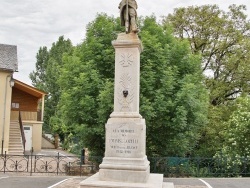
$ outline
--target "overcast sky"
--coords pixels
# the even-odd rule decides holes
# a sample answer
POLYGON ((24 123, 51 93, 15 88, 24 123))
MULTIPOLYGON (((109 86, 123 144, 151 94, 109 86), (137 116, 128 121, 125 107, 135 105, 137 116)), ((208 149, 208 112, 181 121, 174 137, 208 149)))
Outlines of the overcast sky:
MULTIPOLYGON (((85 33, 85 27, 89 22, 94 20, 97 13, 105 12, 109 15, 119 16, 119 12, 118 5, 121 0, 0 0, 0 44, 6 44, 17 45, 18 55, 18 66, 19 72, 14 74, 14 78, 15 78, 27 84, 31 84, 29 77, 29 73, 35 70, 36 54, 40 46, 46 46, 50 48, 52 43, 57 41, 58 37, 62 35, 67 39, 68 38, 72 41, 74 45, 78 44, 84 39, 85 33)), ((250 0, 137 0, 138 7, 139 7, 137 11, 139 16, 144 16, 154 14, 160 19, 160 16, 165 16, 173 12, 174 8, 181 7, 185 7, 193 5, 218 4, 220 8, 227 11, 228 6, 232 4, 240 5, 241 4, 247 5, 248 10, 247 11, 248 19, 250 19, 250 0)))

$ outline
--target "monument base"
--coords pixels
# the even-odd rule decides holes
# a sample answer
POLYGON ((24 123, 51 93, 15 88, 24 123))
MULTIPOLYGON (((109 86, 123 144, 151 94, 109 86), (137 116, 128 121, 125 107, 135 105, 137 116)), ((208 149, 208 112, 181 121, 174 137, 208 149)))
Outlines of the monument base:
POLYGON ((113 181, 128 182, 132 182, 143 183, 147 182, 149 175, 149 167, 148 170, 144 171, 140 171, 124 170, 118 170, 104 169, 100 169, 99 172, 100 178, 98 179, 105 181, 113 181))
POLYGON ((174 187, 173 183, 171 183, 163 182, 163 175, 161 174, 149 174, 149 177, 147 182, 143 183, 132 183, 126 182, 104 181, 100 180, 99 175, 99 173, 96 173, 96 174, 88 178, 80 183, 80 188, 174 188, 174 187))
POLYGON ((100 166, 99 175, 99 179, 103 181, 127 182, 146 183, 150 172, 149 162, 145 153, 146 128, 145 119, 139 118, 109 118, 109 119, 105 127, 106 129, 106 137, 105 156, 100 166))

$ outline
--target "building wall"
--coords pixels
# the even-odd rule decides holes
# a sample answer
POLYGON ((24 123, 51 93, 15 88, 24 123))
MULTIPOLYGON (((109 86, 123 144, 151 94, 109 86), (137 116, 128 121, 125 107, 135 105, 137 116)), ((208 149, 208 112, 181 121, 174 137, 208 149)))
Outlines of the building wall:
MULTIPOLYGON (((21 111, 21 116, 22 120, 37 121, 38 119, 38 115, 37 115, 38 113, 37 112, 33 112, 21 111)), ((11 121, 18 121, 19 119, 19 111, 11 111, 11 121)))
POLYGON ((19 111, 21 111, 21 115, 23 124, 23 126, 28 125, 28 126, 32 126, 32 145, 34 152, 40 151, 42 146, 42 126, 43 122, 41 121, 37 121, 37 117, 39 102, 40 99, 30 94, 19 89, 14 87, 12 93, 12 105, 11 120, 15 120, 18 119, 19 115, 19 111), (15 105, 18 104, 17 106, 15 105))
POLYGON ((32 140, 33 144, 33 148, 35 152, 40 151, 42 147, 42 123, 37 123, 33 124, 33 135, 32 133, 33 138, 32 140))
POLYGON ((48 140, 46 138, 42 137, 42 149, 55 149, 55 145, 48 140))
POLYGON ((18 107, 20 108, 12 107, 13 112, 14 111, 17 110, 17 111, 21 110, 19 111, 37 112, 38 109, 38 105, 39 99, 34 96, 31 95, 14 87, 12 93, 12 103, 18 104, 18 107))
POLYGON ((4 141, 3 152, 8 151, 9 139, 9 133, 10 117, 11 99, 12 89, 10 85, 11 73, 9 72, 5 72, 0 70, 0 90, 1 88, 0 97, 0 138, 1 140, 0 149, 1 147, 0 154, 2 150, 2 141, 4 141), (4 131, 4 135, 3 133, 4 131))
POLYGON ((42 126, 43 122, 29 121, 23 121, 23 126, 32 126, 32 145, 34 152, 37 152, 41 150, 42 146, 42 126))

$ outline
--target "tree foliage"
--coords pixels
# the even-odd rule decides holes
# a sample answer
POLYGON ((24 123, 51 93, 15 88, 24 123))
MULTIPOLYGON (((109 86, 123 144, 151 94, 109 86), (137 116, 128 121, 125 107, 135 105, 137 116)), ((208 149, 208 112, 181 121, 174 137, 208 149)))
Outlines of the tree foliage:
POLYGON ((201 58, 196 55, 192 55, 189 49, 189 45, 187 41, 179 41, 173 37, 170 28, 164 28, 156 22, 155 17, 149 17, 145 19, 141 29, 141 37, 144 48, 141 58, 141 105, 140 110, 147 123, 147 142, 148 146, 147 151, 150 156, 154 155, 169 156, 183 156, 188 153, 191 153, 199 136, 199 131, 206 123, 206 118, 207 94, 201 82, 202 76, 200 65, 201 58))
POLYGON ((175 35, 181 38, 189 39, 190 46, 194 54, 201 53, 203 64, 203 70, 207 76, 206 85, 210 92, 210 103, 213 105, 218 105, 232 99, 236 98, 237 94, 244 92, 249 92, 250 71, 249 66, 249 52, 250 22, 244 12, 246 10, 246 6, 242 5, 238 6, 234 5, 229 6, 229 11, 227 12, 222 11, 217 5, 206 5, 202 6, 192 6, 185 8, 179 8, 175 9, 174 13, 169 15, 165 18, 164 23, 171 24, 173 25, 175 35))
POLYGON ((78 45, 75 49, 73 55, 65 55, 63 59, 64 65, 61 70, 61 75, 59 79, 60 88, 62 88, 62 92, 59 104, 59 110, 56 119, 59 120, 58 128, 63 123, 68 130, 63 133, 67 135, 73 134, 74 138, 69 142, 77 142, 80 148, 83 147, 87 147, 91 150, 93 155, 103 155, 104 151, 104 126, 113 108, 113 91, 114 69, 114 51, 111 42, 115 36, 114 32, 120 29, 119 20, 112 17, 108 17, 104 13, 97 16, 96 20, 88 24, 86 37, 82 44, 78 45))
POLYGON ((209 92, 210 104, 208 114, 209 123, 202 131, 202 136, 195 150, 195 155, 209 157, 213 156, 217 151, 221 151, 222 145, 227 142, 226 137, 229 131, 226 123, 229 119, 234 111, 233 108, 234 104, 233 100, 238 97, 243 93, 249 93, 250 89, 249 55, 250 33, 250 22, 245 14, 246 6, 242 5, 238 6, 234 5, 229 6, 229 12, 222 11, 217 5, 205 5, 203 6, 193 6, 175 9, 173 14, 169 14, 164 20, 164 24, 171 24, 173 27, 175 36, 179 38, 188 40, 193 54, 201 54, 202 58, 202 66, 203 72, 206 76, 204 82, 209 92))
POLYGON ((53 127, 51 127, 50 122, 50 118, 55 115, 57 108, 58 101, 61 94, 61 89, 58 84, 58 80, 60 76, 60 69, 63 65, 62 58, 64 53, 71 53, 73 48, 70 40, 65 40, 63 36, 60 36, 57 42, 53 43, 51 49, 49 50, 45 47, 41 47, 38 52, 36 58, 37 58, 36 67, 36 71, 33 71, 29 76, 32 81, 32 85, 38 88, 47 92, 48 94, 45 99, 45 103, 44 126, 44 131, 52 131, 53 127))
POLYGON ((35 71, 33 71, 29 74, 30 80, 31 78, 32 84, 33 86, 45 91, 47 90, 46 87, 46 71, 48 63, 49 57, 49 53, 47 49, 47 47, 40 47, 40 48, 36 56, 37 61, 36 64, 35 71))
POLYGON ((228 120, 224 122, 224 126, 227 128, 222 131, 225 140, 222 145, 220 149, 215 152, 214 158, 218 160, 219 162, 218 166, 225 172, 228 173, 228 176, 233 176, 231 175, 237 176, 243 172, 249 171, 250 167, 247 161, 250 155, 250 141, 249 137, 250 131, 250 99, 248 95, 243 95, 235 100, 232 105, 231 114, 228 120))
MULTIPOLYGON (((200 66, 200 56, 192 55, 187 41, 179 41, 172 36, 170 29, 164 29, 161 25, 157 24, 155 17, 149 17, 141 20, 141 31, 140 35, 144 47, 144 51, 141 55, 141 113, 146 120, 147 128, 147 148, 148 155, 174 155, 183 156, 193 149, 199 136, 199 130, 205 125, 206 121, 207 94, 205 88, 202 83, 202 72, 200 66)), ((86 37, 82 44, 78 45, 72 54, 63 56, 63 66, 60 70, 60 76, 58 81, 61 92, 57 114, 52 118, 54 127, 62 128, 66 138, 71 138, 70 142, 78 143, 79 147, 88 147, 93 155, 104 155, 105 125, 113 109, 114 65, 114 49, 110 42, 116 38, 116 33, 123 31, 118 20, 101 13, 95 20, 88 25, 86 37)))
POLYGON ((230 151, 234 151, 233 153, 238 155, 242 157, 249 157, 250 155, 250 140, 249 136, 250 132, 250 97, 246 96, 243 96, 238 98, 235 102, 233 112, 230 117, 228 121, 226 123, 227 130, 225 133, 225 137, 226 141, 224 143, 224 147, 228 147, 230 151))
MULTIPOLYGON (((141 54, 140 91, 140 113, 146 119, 147 133, 147 156, 183 156, 188 155, 209 157, 227 155, 232 151, 236 156, 249 156, 249 143, 248 136, 250 128, 248 124, 249 114, 249 98, 245 96, 235 99, 243 93, 249 94, 250 72, 250 22, 244 12, 247 8, 243 5, 231 5, 228 12, 223 11, 216 5, 205 5, 174 9, 174 13, 165 17, 162 24, 157 23, 154 16, 140 18, 139 23, 140 32, 139 36, 142 42, 144 50, 141 54)), ((113 109, 114 75, 115 54, 111 41, 116 39, 117 33, 124 32, 124 28, 121 28, 119 19, 102 14, 98 14, 95 20, 88 24, 85 40, 74 48, 70 41, 60 37, 57 42, 52 44, 51 50, 42 46, 37 54, 36 70, 29 74, 34 86, 48 92, 45 105, 45 126, 47 130, 59 133, 66 149, 75 144, 78 151, 87 146, 93 155, 104 155, 105 125, 113 109)))

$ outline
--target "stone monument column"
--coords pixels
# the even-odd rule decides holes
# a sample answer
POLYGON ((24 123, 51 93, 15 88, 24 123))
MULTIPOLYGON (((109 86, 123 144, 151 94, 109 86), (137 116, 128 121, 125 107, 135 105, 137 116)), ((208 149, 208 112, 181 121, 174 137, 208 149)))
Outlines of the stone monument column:
POLYGON ((115 49, 115 71, 114 106, 114 110, 107 122, 105 126, 106 137, 105 138, 105 154, 103 161, 100 165, 99 173, 94 175, 80 183, 80 188, 95 188, 99 187, 106 188, 168 188, 174 188, 173 183, 163 183, 163 174, 150 174, 149 162, 146 155, 146 125, 145 121, 139 113, 140 69, 140 54, 142 51, 142 44, 137 34, 138 30, 135 21, 137 14, 137 4, 135 0, 121 0, 119 5, 121 16, 121 25, 125 26, 126 30, 126 33, 120 33, 115 41, 111 42, 115 49))
POLYGON ((150 174, 149 162, 146 155, 146 125, 145 121, 139 113, 140 60, 140 54, 142 51, 142 44, 136 33, 122 33, 118 35, 117 40, 113 41, 112 43, 115 49, 115 73, 114 106, 114 110, 107 122, 105 126, 106 137, 105 138, 105 154, 103 161, 100 165, 100 169, 98 173, 85 180, 80 183, 80 188, 95 188, 99 187, 106 188, 117 188, 121 187, 125 188, 172 188, 174 187, 172 183, 163 183, 163 174, 150 174))
POLYGON ((100 166, 100 179, 105 180, 129 182, 145 182, 148 180, 149 172, 149 162, 146 156, 146 128, 145 121, 139 113, 139 105, 140 59, 140 54, 142 50, 141 42, 136 34, 132 33, 128 34, 121 33, 116 40, 112 42, 115 49, 115 73, 114 106, 114 111, 111 115, 105 127, 106 131, 106 141, 105 156, 101 165, 100 166))
POLYGON ((121 33, 118 36, 117 40, 113 41, 112 44, 115 49, 115 77, 114 100, 114 112, 109 116, 112 118, 124 118, 122 117, 131 118, 142 118, 139 112, 139 101, 140 79, 140 54, 142 51, 142 45, 137 35, 132 33, 128 34, 121 33))

